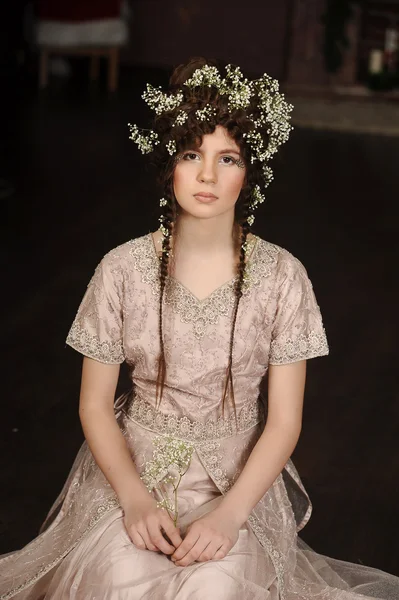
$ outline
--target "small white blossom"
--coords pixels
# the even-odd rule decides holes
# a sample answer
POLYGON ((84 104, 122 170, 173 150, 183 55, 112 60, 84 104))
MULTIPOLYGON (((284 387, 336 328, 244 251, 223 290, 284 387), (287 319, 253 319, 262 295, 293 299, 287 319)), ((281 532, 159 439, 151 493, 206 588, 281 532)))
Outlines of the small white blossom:
POLYGON ((194 448, 192 445, 171 436, 159 436, 154 439, 154 448, 152 460, 146 463, 144 471, 141 478, 150 492, 155 492, 160 499, 157 504, 161 508, 166 509, 176 525, 178 517, 177 491, 183 476, 189 468, 194 448))
POLYGON ((152 152, 154 150, 154 146, 159 144, 159 139, 157 133, 151 130, 146 131, 146 133, 140 133, 137 125, 133 125, 129 123, 128 126, 130 130, 130 134, 129 139, 135 142, 142 153, 145 154, 152 152))
POLYGON ((163 215, 162 214, 159 218, 160 225, 159 228, 161 231, 164 237, 169 237, 169 231, 165 225, 164 226, 165 216, 163 215))
MULTIPOLYGON (((285 99, 284 94, 280 93, 278 81, 266 74, 255 80, 249 81, 244 77, 240 69, 231 65, 226 66, 226 74, 223 79, 215 66, 205 65, 195 70, 192 76, 184 83, 181 91, 169 94, 163 92, 160 87, 156 88, 148 84, 146 90, 142 96, 150 108, 158 115, 178 109, 185 100, 185 94, 184 87, 192 88, 200 86, 216 87, 220 95, 227 95, 229 108, 231 111, 239 109, 246 110, 252 103, 255 114, 249 114, 248 118, 252 121, 254 129, 243 136, 251 151, 250 160, 251 164, 257 161, 263 163, 262 168, 266 188, 273 179, 272 170, 266 164, 277 152, 281 144, 286 142, 293 128, 290 123, 291 114, 293 107, 285 99)), ((151 130, 146 133, 140 133, 136 125, 129 125, 131 129, 131 138, 143 153, 150 153, 159 142, 158 135, 151 130)), ((198 120, 204 121, 215 114, 215 109, 208 105, 195 111, 198 120)), ((184 124, 188 118, 188 113, 180 108, 171 127, 184 124)), ((166 144, 167 150, 171 156, 176 153, 176 143, 172 140, 166 144)), ((256 204, 260 203, 259 199, 256 204)))
POLYGON ((175 140, 170 140, 166 145, 167 150, 170 155, 173 156, 176 152, 177 151, 176 142, 175 140))
POLYGON ((191 78, 187 79, 184 85, 188 87, 195 87, 203 85, 208 87, 213 86, 218 87, 221 83, 221 78, 218 69, 214 66, 205 65, 200 68, 195 70, 191 78))
POLYGON ((195 114, 200 121, 204 121, 211 118, 211 117, 216 115, 216 109, 207 103, 202 109, 196 109, 195 114))
POLYGON ((182 93, 180 92, 176 94, 165 94, 160 87, 156 88, 149 84, 147 84, 147 89, 142 95, 142 97, 150 108, 159 116, 165 112, 171 111, 178 107, 182 103, 184 98, 182 93))
POLYGON ((180 125, 180 126, 184 124, 188 118, 188 114, 186 111, 180 110, 177 115, 175 120, 173 124, 173 127, 180 125))
POLYGON ((265 196, 261 192, 260 186, 256 185, 253 190, 252 193, 252 201, 250 205, 250 208, 252 211, 256 209, 258 205, 259 204, 263 203, 265 200, 265 196))

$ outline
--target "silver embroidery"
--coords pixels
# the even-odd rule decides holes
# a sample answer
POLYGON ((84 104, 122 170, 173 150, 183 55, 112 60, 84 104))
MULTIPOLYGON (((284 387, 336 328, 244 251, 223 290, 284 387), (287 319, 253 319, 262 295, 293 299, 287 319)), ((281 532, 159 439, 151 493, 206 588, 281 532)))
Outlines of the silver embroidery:
POLYGON ((177 280, 169 279, 165 291, 165 301, 172 306, 174 311, 180 315, 180 319, 184 323, 193 325, 193 333, 197 339, 201 339, 205 334, 208 326, 217 324, 221 316, 227 316, 230 312, 234 305, 235 300, 234 291, 234 280, 223 285, 202 301, 199 300, 181 284, 177 280))
POLYGON ((266 535, 266 530, 257 517, 252 514, 248 518, 248 522, 261 545, 265 548, 269 555, 275 569, 277 578, 279 585, 280 599, 284 600, 286 596, 285 594, 284 573, 285 572, 283 555, 276 549, 266 535))
MULTIPOLYGON (((183 323, 192 324, 195 337, 200 340, 205 334, 208 326, 217 324, 221 316, 228 316, 234 306, 235 300, 234 287, 237 277, 222 285, 202 301, 197 298, 177 280, 172 277, 168 277, 165 289, 165 302, 171 305, 183 323)), ((245 281, 243 285, 243 295, 248 295, 252 288, 260 286, 263 279, 271 274, 273 266, 276 262, 279 248, 254 236, 247 250, 250 256, 246 268, 245 281)), ((142 281, 151 285, 154 294, 159 294, 159 262, 150 233, 142 237, 139 244, 132 240, 132 246, 129 252, 133 259, 134 268, 141 273, 142 281)))
POLYGON ((130 241, 131 248, 128 252, 133 259, 133 267, 141 273, 141 278, 143 283, 149 284, 152 289, 153 294, 158 294, 160 285, 159 278, 159 262, 156 255, 151 232, 147 235, 130 241))
POLYGON ((251 401, 244 405, 237 415, 237 429, 234 413, 225 419, 221 417, 216 420, 209 420, 205 422, 192 420, 185 416, 179 417, 173 413, 166 414, 154 409, 148 402, 137 395, 125 412, 128 418, 156 433, 169 434, 186 441, 195 442, 227 438, 250 429, 259 423, 262 418, 262 407, 258 400, 251 401))
POLYGON ((203 465, 221 492, 224 494, 231 488, 232 483, 228 478, 227 472, 222 466, 223 454, 220 453, 221 443, 214 440, 212 441, 201 442, 196 445, 197 453, 203 465))
POLYGON ((329 353, 328 345, 324 329, 320 332, 311 332, 308 334, 300 334, 297 338, 293 339, 289 337, 282 340, 274 340, 271 342, 269 363, 275 365, 279 365, 325 355, 329 353))
POLYGON ((97 336, 89 334, 86 330, 82 328, 78 321, 75 321, 70 330, 66 342, 68 344, 76 350, 90 357, 109 364, 120 364, 125 360, 122 339, 115 342, 109 342, 107 341, 101 342, 97 336))
POLYGON ((111 510, 115 508, 119 508, 119 503, 116 497, 110 497, 98 506, 90 520, 88 526, 82 534, 76 539, 72 545, 65 550, 51 562, 42 566, 35 574, 32 578, 28 579, 17 587, 0 596, 0 600, 8 600, 18 593, 29 587, 47 573, 72 551, 94 526, 111 510))

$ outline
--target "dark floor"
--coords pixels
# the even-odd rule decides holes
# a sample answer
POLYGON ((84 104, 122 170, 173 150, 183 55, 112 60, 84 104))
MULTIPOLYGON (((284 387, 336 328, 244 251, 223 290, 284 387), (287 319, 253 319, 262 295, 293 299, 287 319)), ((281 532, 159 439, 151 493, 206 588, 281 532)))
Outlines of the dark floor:
MULTIPOLYGON (((88 88, 83 77, 67 84, 54 81, 42 95, 28 88, 18 115, 18 128, 9 151, 10 173, 18 189, 15 196, 3 201, 2 240, 3 305, 1 329, 3 398, 0 449, 0 553, 25 545, 34 536, 66 476, 82 438, 77 412, 81 357, 65 346, 64 340, 93 269, 105 252, 118 244, 156 228, 158 197, 152 175, 128 138, 127 121, 145 123, 146 114, 139 96, 146 80, 163 83, 165 73, 136 71, 124 72, 120 92, 110 99, 102 87, 88 88)), ((276 180, 270 189, 268 202, 256 220, 256 233, 289 249, 307 265, 322 310, 331 348, 331 357, 310 361, 303 432, 294 459, 314 503, 313 516, 302 537, 319 552, 351 561, 374 565, 399 575, 398 527, 399 429, 397 322, 398 290, 398 161, 399 139, 297 130, 276 163, 276 180)))

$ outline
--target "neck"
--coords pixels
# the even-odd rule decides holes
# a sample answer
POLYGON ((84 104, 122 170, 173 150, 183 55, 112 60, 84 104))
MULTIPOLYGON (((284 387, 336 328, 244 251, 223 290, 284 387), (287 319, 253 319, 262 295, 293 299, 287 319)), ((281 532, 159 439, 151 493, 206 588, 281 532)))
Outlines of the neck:
POLYGON ((180 215, 178 222, 177 232, 178 246, 186 252, 196 251, 205 254, 210 254, 227 249, 230 250, 234 248, 234 212, 225 214, 213 219, 200 219, 187 214, 180 215))

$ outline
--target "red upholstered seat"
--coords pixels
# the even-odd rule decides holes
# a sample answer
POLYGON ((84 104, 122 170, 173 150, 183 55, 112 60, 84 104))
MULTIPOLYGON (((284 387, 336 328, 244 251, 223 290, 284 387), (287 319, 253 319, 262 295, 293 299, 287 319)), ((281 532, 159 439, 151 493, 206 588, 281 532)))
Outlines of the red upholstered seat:
POLYGON ((128 26, 126 20, 126 10, 122 16, 122 6, 124 0, 37 0, 36 7, 37 22, 36 27, 36 40, 40 50, 39 86, 46 87, 48 80, 48 64, 49 56, 55 54, 76 54, 90 57, 90 79, 94 80, 98 78, 100 57, 105 57, 108 61, 108 87, 109 91, 115 91, 117 87, 119 64, 119 49, 128 41, 128 26))

